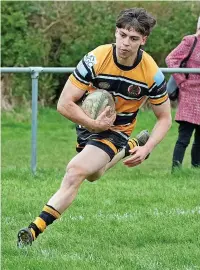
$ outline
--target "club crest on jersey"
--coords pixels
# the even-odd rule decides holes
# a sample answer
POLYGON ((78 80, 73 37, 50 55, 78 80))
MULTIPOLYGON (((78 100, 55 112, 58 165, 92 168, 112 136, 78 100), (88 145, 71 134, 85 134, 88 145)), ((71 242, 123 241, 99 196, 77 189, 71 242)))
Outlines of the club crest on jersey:
POLYGON ((140 95, 141 91, 141 90, 140 86, 136 85, 130 85, 128 88, 128 92, 129 96, 134 97, 138 97, 140 95))
POLYGON ((96 58, 93 54, 88 54, 84 57, 84 61, 86 65, 90 68, 95 64, 97 63, 96 58))
POLYGON ((106 82, 101 82, 99 83, 98 84, 99 88, 101 89, 105 89, 106 90, 110 88, 110 84, 106 82))

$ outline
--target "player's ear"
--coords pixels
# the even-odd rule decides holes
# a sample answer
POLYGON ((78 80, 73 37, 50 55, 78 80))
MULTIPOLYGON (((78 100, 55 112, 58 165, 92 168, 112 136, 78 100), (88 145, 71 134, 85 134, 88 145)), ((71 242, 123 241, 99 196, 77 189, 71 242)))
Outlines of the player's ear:
POLYGON ((148 37, 147 36, 143 36, 142 39, 141 45, 145 45, 146 42, 148 37))
POLYGON ((115 33, 115 37, 116 37, 118 32, 118 28, 116 26, 115 33))

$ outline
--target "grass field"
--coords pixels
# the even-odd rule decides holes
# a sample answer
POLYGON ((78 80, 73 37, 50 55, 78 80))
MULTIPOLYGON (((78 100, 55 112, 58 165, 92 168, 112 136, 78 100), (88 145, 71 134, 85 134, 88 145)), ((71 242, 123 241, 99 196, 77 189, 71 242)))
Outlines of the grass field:
MULTIPOLYGON (((57 189, 64 173, 67 162, 72 158, 75 153, 74 147, 76 142, 74 124, 61 117, 54 109, 40 109, 38 117, 38 146, 37 175, 33 177, 30 171, 30 157, 31 119, 30 112, 2 113, 2 241, 2 270, 41 270, 45 269, 72 270, 76 269, 81 270, 130 270, 195 270, 200 269, 200 170, 190 169, 190 147, 187 151, 182 172, 171 175, 171 163, 172 153, 177 134, 177 125, 174 123, 165 140, 155 149, 150 158, 138 167, 130 169, 125 167, 120 163, 98 181, 94 183, 85 182, 81 187, 77 198, 67 212, 33 243, 32 247, 21 249, 16 248, 16 234, 19 229, 29 224, 39 213, 49 198, 57 189)), ((139 113, 137 128, 134 134, 143 129, 152 129, 155 119, 151 111, 139 113)))

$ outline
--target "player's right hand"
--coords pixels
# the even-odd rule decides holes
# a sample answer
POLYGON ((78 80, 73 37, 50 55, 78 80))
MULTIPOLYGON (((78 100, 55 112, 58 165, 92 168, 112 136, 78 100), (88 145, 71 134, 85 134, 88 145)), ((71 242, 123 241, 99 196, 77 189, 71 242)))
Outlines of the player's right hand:
POLYGON ((116 118, 116 112, 113 112, 110 107, 111 106, 107 106, 103 112, 98 116, 96 120, 94 120, 92 130, 92 132, 98 133, 106 130, 110 129, 114 122, 116 118))

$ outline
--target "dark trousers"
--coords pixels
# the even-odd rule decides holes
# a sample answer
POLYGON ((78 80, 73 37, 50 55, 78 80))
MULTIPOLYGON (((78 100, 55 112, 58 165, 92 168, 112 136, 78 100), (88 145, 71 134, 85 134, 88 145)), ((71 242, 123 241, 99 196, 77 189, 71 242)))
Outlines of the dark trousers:
POLYGON ((193 167, 200 167, 200 125, 198 125, 183 121, 179 121, 179 132, 178 139, 175 146, 173 155, 173 159, 172 168, 179 167, 181 167, 182 162, 184 157, 185 151, 190 142, 190 140, 194 130, 195 130, 194 139, 191 152, 191 163, 193 167))

